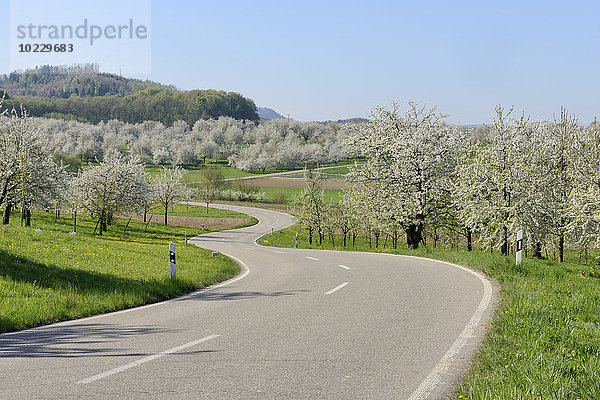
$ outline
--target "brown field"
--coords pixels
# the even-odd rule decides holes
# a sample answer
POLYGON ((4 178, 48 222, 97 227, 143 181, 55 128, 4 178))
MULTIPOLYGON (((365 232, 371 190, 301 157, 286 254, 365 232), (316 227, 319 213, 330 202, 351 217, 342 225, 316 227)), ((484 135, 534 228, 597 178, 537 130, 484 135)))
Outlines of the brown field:
MULTIPOLYGON (((252 186, 269 187, 303 188, 305 187, 305 182, 301 179, 270 178, 260 178, 256 179, 251 179, 235 181, 241 184, 252 186)), ((346 186, 346 182, 342 180, 323 180, 323 188, 328 189, 344 189, 346 186)))

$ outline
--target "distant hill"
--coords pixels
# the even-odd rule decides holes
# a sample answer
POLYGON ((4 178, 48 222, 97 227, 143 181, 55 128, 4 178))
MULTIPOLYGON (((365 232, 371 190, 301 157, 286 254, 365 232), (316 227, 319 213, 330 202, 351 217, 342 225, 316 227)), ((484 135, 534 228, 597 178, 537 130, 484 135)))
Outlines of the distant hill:
POLYGON ((281 115, 272 109, 268 108, 261 107, 257 107, 257 110, 259 118, 271 120, 272 119, 284 119, 285 117, 281 115))
POLYGON ((228 116, 236 119, 257 121, 259 119, 254 102, 238 93, 213 90, 198 90, 182 91, 171 85, 123 77, 119 75, 100 72, 97 64, 87 64, 68 67, 47 65, 30 70, 12 72, 7 75, 0 75, 0 86, 7 94, 4 106, 10 108, 23 104, 32 116, 72 119, 93 123, 115 119, 130 123, 136 123, 148 120, 159 121, 167 126, 178 120, 183 120, 192 126, 198 119, 215 119, 221 116, 228 116))

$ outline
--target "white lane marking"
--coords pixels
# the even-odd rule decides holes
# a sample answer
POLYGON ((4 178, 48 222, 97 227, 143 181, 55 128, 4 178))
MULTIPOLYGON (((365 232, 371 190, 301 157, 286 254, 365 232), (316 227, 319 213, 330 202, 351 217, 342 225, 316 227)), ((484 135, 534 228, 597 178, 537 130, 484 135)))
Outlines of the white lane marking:
POLYGON ((285 252, 279 251, 274 251, 274 253, 283 254, 285 254, 285 252))
POLYGON ((350 268, 344 265, 341 265, 340 263, 339 267, 341 267, 347 270, 350 270, 350 268))
MULTIPOLYGON (((428 259, 426 260, 446 264, 466 271, 474 275, 481 280, 484 286, 484 295, 475 312, 457 339, 430 373, 409 398, 409 400, 419 400, 426 399, 440 382, 444 376, 453 367, 460 352, 474 336, 474 332, 483 317, 484 312, 490 304, 493 292, 490 282, 481 274, 459 265, 437 260, 432 260, 428 259)), ((423 259, 415 256, 403 256, 408 257, 423 259)))
POLYGON ((305 257, 308 259, 309 259, 313 260, 318 261, 319 259, 313 257, 307 256, 305 257))
POLYGON ((252 250, 252 248, 248 247, 244 248, 247 250, 252 250))
POLYGON ((211 335, 201 339, 158 353, 135 361, 130 363, 110 370, 76 382, 76 384, 88 384, 96 381, 127 370, 140 365, 185 349, 207 341, 218 337, 221 335, 211 335))
POLYGON ((335 288, 323 294, 327 295, 331 294, 339 290, 349 284, 349 282, 344 282, 335 288))

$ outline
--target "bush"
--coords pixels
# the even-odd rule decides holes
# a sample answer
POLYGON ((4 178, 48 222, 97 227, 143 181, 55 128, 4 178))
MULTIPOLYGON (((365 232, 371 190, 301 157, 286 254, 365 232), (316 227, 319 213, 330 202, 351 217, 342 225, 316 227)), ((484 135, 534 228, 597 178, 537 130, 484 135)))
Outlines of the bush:
POLYGON ((273 203, 285 204, 287 200, 288 197, 286 193, 281 191, 274 192, 271 199, 273 203))
POLYGON ((233 189, 226 189, 219 192, 219 200, 236 201, 243 201, 247 202, 254 201, 264 201, 265 197, 265 193, 261 192, 245 192, 233 189))

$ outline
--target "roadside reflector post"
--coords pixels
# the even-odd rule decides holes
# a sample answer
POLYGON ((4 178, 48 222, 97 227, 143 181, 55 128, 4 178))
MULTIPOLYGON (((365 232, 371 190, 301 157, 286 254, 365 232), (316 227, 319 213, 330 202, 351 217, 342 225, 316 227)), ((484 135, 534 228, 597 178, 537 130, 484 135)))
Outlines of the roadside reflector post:
POLYGON ((298 233, 296 233, 295 238, 295 246, 297 249, 298 245, 298 233))
POLYGON ((204 224, 202 224, 202 230, 204 233, 204 224))
POLYGON ((176 278, 176 270, 175 249, 175 245, 172 241, 169 245, 170 255, 170 279, 173 280, 176 278))
POLYGON ((188 244, 187 231, 185 231, 185 245, 187 245, 188 244))
POLYGON ((220 253, 213 251, 212 253, 213 258, 214 257, 215 257, 220 253))
POLYGON ((516 262, 517 265, 522 263, 523 240, 523 230, 518 230, 517 235, 516 262))

